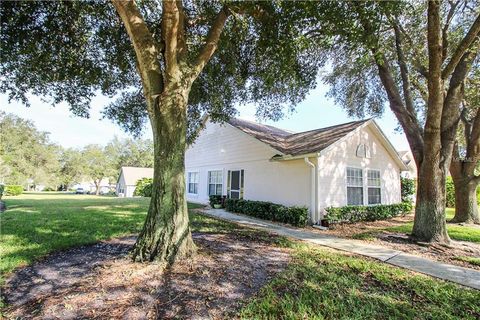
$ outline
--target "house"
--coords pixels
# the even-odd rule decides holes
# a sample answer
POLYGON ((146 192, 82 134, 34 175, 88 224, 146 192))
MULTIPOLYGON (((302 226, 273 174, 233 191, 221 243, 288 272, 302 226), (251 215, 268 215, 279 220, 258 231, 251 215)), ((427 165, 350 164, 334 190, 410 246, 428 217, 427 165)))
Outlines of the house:
POLYGON ((209 195, 225 195, 231 198, 267 201, 287 205, 305 206, 309 208, 311 222, 316 223, 321 219, 325 208, 331 206, 388 204, 401 203, 400 180, 400 172, 408 169, 392 145, 374 120, 356 121, 310 131, 295 133, 270 126, 239 119, 231 119, 228 123, 222 124, 207 121, 204 128, 193 145, 187 149, 185 164, 186 168, 187 200, 193 202, 208 203, 209 195))
MULTIPOLYGON (((83 188, 86 192, 93 193, 97 192, 96 191, 96 187, 95 182, 91 179, 85 179, 78 183, 74 184, 71 188, 71 189, 75 190, 79 188, 83 188)), ((108 178, 103 178, 100 182, 100 188, 99 192, 102 194, 106 194, 107 193, 111 190, 110 179, 108 178)))
POLYGON ((119 177, 117 181, 116 192, 119 197, 133 197, 136 186, 137 181, 143 178, 153 178, 153 168, 129 167, 122 167, 120 171, 119 177))
POLYGON ((398 153, 402 160, 405 164, 407 166, 407 170, 403 172, 402 173, 402 177, 413 179, 417 179, 417 169, 416 164, 411 151, 409 150, 405 150, 407 151, 399 151, 398 153))

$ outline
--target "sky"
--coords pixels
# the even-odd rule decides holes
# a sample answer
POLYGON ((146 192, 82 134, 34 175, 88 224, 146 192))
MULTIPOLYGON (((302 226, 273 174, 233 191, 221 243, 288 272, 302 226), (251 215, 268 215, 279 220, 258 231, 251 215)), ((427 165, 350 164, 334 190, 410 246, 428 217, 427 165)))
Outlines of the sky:
MULTIPOLYGON (((49 132, 51 141, 65 147, 80 148, 89 144, 96 144, 105 145, 115 136, 122 138, 131 137, 118 126, 107 119, 102 119, 101 111, 111 100, 104 96, 98 95, 93 100, 89 119, 81 118, 72 115, 65 103, 53 107, 48 103, 42 101, 41 97, 31 97, 31 107, 27 108, 17 101, 9 103, 6 94, 1 94, 0 99, 0 110, 17 115, 22 118, 32 120, 39 130, 49 132)), ((262 123, 297 132, 305 131, 356 120, 348 117, 345 111, 335 104, 333 100, 325 97, 328 87, 320 84, 316 89, 312 90, 306 99, 298 105, 293 113, 287 114, 285 118, 277 122, 269 121, 262 121, 262 123)), ((376 120, 395 148, 399 151, 408 149, 408 143, 403 133, 396 130, 398 123, 394 114, 386 107, 384 115, 376 120)), ((255 106, 251 105, 239 106, 240 118, 255 121, 255 106)), ((141 138, 151 138, 151 130, 148 124, 141 138)))

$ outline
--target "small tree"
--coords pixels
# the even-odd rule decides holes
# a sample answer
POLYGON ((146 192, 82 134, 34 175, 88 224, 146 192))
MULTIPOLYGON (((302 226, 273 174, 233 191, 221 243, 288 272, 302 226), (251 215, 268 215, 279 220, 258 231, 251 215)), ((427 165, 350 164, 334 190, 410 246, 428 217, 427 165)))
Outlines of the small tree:
POLYGON ((401 196, 402 202, 407 202, 411 203, 416 192, 416 186, 415 179, 401 177, 401 196))
POLYGON ((96 187, 95 195, 99 195, 102 180, 106 178, 115 173, 115 170, 112 162, 110 158, 102 147, 98 145, 88 145, 82 150, 82 154, 81 158, 83 165, 83 171, 85 175, 92 179, 96 187))

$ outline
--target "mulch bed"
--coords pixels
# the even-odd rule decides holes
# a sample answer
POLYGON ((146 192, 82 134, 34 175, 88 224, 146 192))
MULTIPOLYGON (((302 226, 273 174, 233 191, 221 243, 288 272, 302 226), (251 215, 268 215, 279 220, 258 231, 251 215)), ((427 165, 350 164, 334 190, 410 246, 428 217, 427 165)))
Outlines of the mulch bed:
POLYGON ((369 232, 374 239, 363 240, 370 243, 421 256, 445 263, 456 265, 473 269, 480 270, 480 266, 456 259, 459 257, 480 257, 480 245, 475 243, 452 240, 450 246, 419 244, 414 242, 404 234, 400 233, 380 230, 385 228, 398 226, 413 221, 413 214, 372 222, 361 222, 350 224, 339 224, 326 231, 310 228, 312 231, 329 234, 345 238, 351 238, 356 239, 355 235, 369 232))
POLYGON ((169 269, 155 263, 134 263, 128 258, 128 253, 135 241, 135 237, 126 237, 55 253, 30 266, 19 269, 8 279, 2 291, 3 299, 9 304, 4 313, 10 318, 35 319, 158 319, 180 318, 197 319, 205 319, 235 318, 235 313, 277 273, 285 269, 290 259, 290 249, 276 247, 268 240, 233 233, 225 234, 213 234, 196 233, 193 235, 199 251, 194 259, 177 263, 169 269))

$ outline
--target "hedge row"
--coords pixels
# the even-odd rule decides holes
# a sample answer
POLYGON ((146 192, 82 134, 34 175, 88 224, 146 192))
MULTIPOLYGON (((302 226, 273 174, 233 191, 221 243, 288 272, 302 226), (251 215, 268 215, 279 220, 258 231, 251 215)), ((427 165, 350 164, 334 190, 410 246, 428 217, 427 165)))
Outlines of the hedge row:
POLYGON ((302 227, 306 226, 308 219, 308 209, 305 207, 296 207, 298 206, 289 207, 269 202, 245 200, 241 199, 226 199, 225 204, 225 209, 231 212, 244 214, 262 219, 286 223, 296 226, 302 227))
POLYGON ((403 203, 387 205, 361 206, 329 207, 325 209, 327 213, 325 217, 329 224, 347 222, 351 223, 363 221, 373 221, 385 219, 408 213, 413 209, 412 204, 408 202, 403 202, 403 203))
POLYGON ((23 186, 19 185, 5 185, 3 195, 10 196, 14 196, 21 195, 23 192, 23 186))

